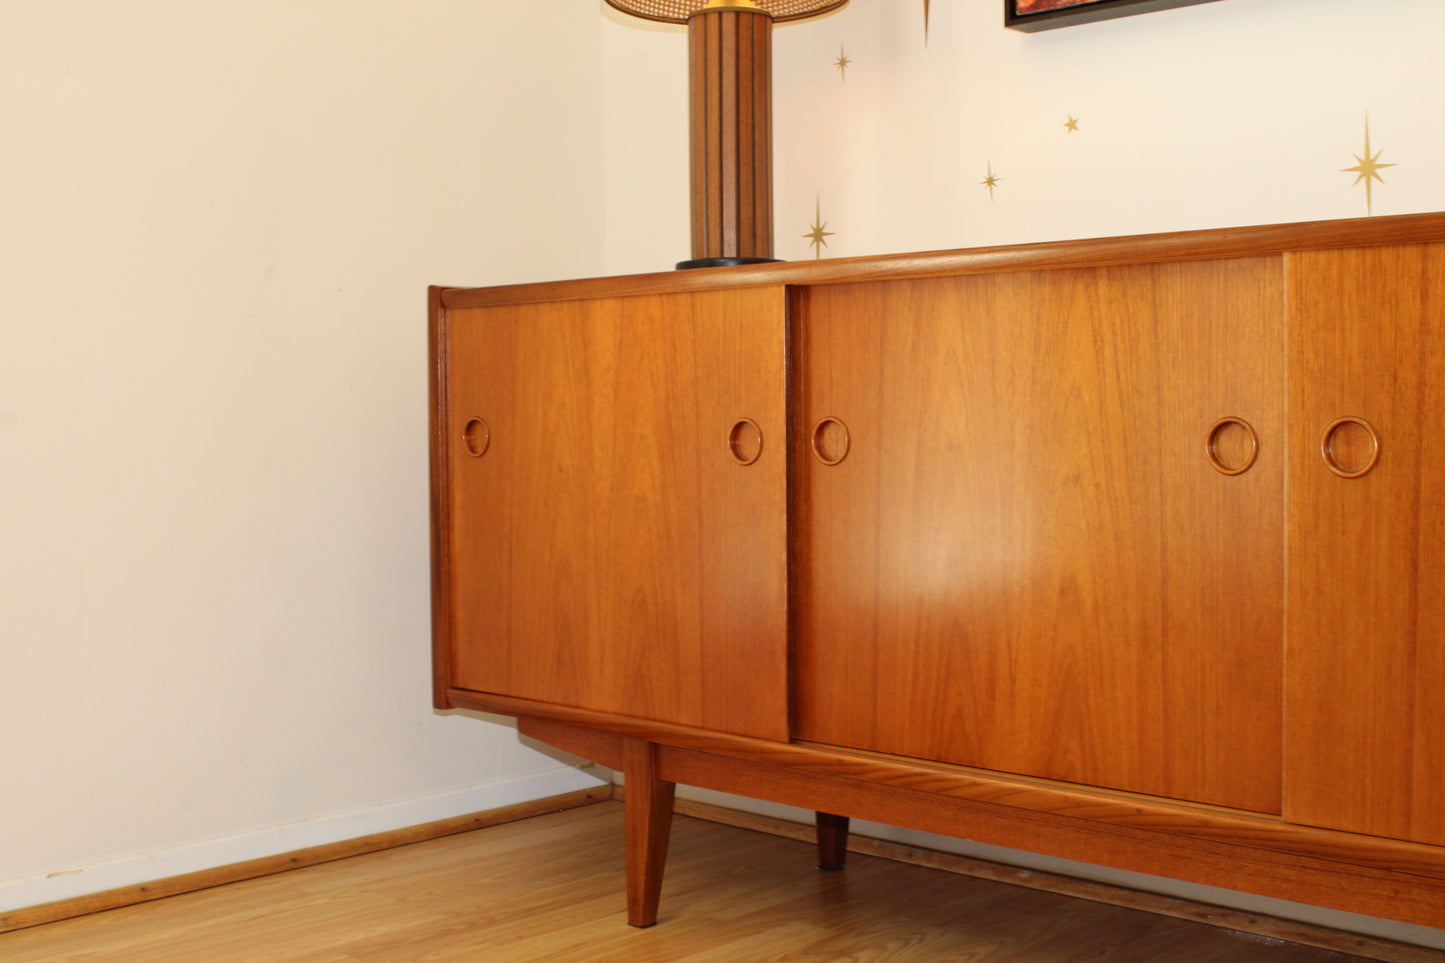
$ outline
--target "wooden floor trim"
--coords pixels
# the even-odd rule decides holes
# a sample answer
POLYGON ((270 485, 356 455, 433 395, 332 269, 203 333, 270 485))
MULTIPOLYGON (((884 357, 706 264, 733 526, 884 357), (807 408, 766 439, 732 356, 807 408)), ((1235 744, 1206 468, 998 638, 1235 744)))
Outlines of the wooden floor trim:
POLYGON ((95 913, 379 851, 605 801, 612 798, 610 787, 605 785, 493 809, 260 858, 11 911, 0 912, 0 933, 95 913))
MULTIPOLYGON (((849 839, 848 851, 918 865, 953 873, 1155 914, 1249 934, 1392 963, 1440 963, 1442 956, 1439 950, 1335 929, 1107 884, 871 838, 853 833, 849 839)), ((678 814, 812 843, 815 829, 809 825, 678 797, 675 810, 678 814)), ((614 785, 614 798, 623 799, 624 787, 614 785)))

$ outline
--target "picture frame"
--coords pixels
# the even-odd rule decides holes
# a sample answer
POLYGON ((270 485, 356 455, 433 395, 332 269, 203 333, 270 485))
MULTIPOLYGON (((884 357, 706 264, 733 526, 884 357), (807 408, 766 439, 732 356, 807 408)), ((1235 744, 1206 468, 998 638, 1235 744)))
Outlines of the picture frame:
POLYGON ((1011 29, 1032 32, 1161 10, 1211 2, 1216 0, 1004 0, 1005 12, 1005 26, 1011 29))

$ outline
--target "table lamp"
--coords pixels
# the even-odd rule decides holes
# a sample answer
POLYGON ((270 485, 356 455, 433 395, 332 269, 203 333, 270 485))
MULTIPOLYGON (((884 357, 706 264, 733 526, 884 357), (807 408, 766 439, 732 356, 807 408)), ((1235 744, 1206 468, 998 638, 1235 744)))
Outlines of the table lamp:
POLYGON ((628 15, 666 23, 687 24, 689 38, 692 259, 678 263, 679 269, 772 261, 771 32, 773 23, 817 16, 845 6, 848 0, 605 0, 610 6, 628 15))

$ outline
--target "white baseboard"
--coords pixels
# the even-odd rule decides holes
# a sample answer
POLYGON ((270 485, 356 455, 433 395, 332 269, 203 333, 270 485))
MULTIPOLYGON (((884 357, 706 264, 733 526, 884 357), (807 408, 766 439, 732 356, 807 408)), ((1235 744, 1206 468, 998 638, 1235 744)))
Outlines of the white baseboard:
POLYGON ((541 772, 480 785, 297 821, 246 833, 210 839, 41 874, 0 881, 0 912, 45 904, 261 858, 535 800, 609 784, 610 772, 593 767, 560 766, 541 772))

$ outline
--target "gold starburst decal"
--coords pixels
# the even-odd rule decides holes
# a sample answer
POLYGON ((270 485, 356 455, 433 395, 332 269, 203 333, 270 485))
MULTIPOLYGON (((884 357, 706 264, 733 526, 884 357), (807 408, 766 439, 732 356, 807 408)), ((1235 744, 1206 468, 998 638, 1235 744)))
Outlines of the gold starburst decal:
POLYGON ((923 0, 925 36, 925 46, 927 46, 929 26, 930 4, 930 0, 923 0))
POLYGON ((1365 126, 1365 135, 1363 156, 1354 154, 1358 166, 1342 169, 1342 172, 1357 173, 1354 185, 1364 182, 1367 202, 1367 215, 1372 214, 1372 181, 1378 180, 1383 184, 1383 179, 1378 172, 1384 168, 1398 165, 1391 163, 1378 163, 1382 151, 1371 152, 1368 119, 1367 115, 1365 126))
POLYGON ((842 45, 840 43, 840 56, 835 62, 835 66, 839 69, 842 80, 846 81, 846 69, 853 62, 847 58, 842 45))
POLYGON ((815 218, 808 234, 802 236, 810 240, 810 246, 815 249, 815 259, 820 258, 822 248, 827 247, 826 236, 833 236, 835 232, 829 232, 825 230, 827 223, 821 220, 820 205, 820 197, 815 202, 815 218))
POLYGON ((1069 133, 1078 132, 1078 118, 1069 115, 1067 120, 1063 126, 1067 129, 1069 133))
POLYGON ((991 165, 990 161, 987 168, 987 177, 979 183, 987 188, 990 196, 991 203, 994 198, 994 192, 1001 178, 992 172, 991 165))

